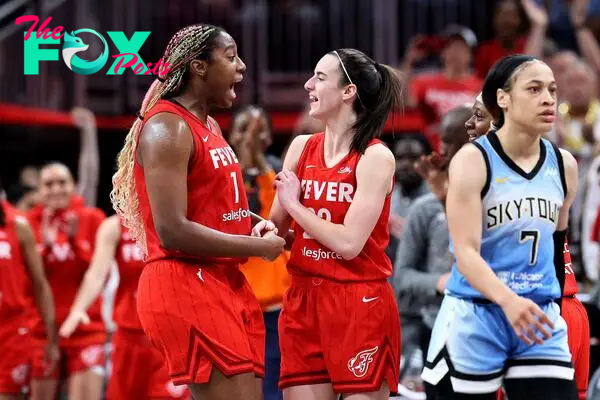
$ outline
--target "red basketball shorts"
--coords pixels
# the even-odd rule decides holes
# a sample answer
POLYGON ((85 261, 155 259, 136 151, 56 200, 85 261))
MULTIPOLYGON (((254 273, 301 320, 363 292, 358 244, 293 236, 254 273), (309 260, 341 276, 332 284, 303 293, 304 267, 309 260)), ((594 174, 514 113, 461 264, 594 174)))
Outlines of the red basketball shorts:
POLYGON ((160 353, 150 342, 142 331, 119 328, 113 336, 112 371, 107 388, 107 400, 118 400, 168 398, 183 398, 188 395, 187 385, 176 386, 171 382, 167 367, 160 353))
POLYGON ((25 327, 27 321, 24 318, 18 317, 2 320, 0 324, 0 394, 12 395, 13 394, 20 394, 27 385, 31 360, 31 345, 29 340, 30 336, 25 327))
POLYGON ((285 295, 282 312, 279 321, 279 328, 281 355, 281 372, 279 384, 282 389, 287 387, 331 382, 335 393, 361 393, 380 390, 385 378, 391 391, 396 392, 399 374, 400 356, 400 324, 397 304, 390 284, 385 281, 358 283, 338 283, 316 278, 293 277, 292 285, 285 295))
POLYGON ((31 375, 32 379, 41 379, 50 378, 54 379, 67 378, 76 373, 91 370, 103 376, 105 369, 105 356, 106 332, 90 332, 89 334, 81 335, 75 339, 61 339, 59 344, 60 356, 60 360, 58 366, 54 369, 50 375, 46 375, 47 369, 47 364, 45 358, 45 354, 46 340, 32 335, 33 348, 32 359, 32 368, 31 375))
POLYGON ((588 317, 585 308, 577 298, 573 297, 566 297, 562 299, 562 315, 567 324, 569 349, 572 355, 572 360, 575 371, 575 380, 579 394, 579 398, 585 400, 588 385, 590 354, 590 330, 588 317))
POLYGON ((145 332, 152 343, 162 354, 167 364, 170 377, 175 385, 208 382, 213 366, 226 376, 252 372, 262 379, 264 372, 265 327, 261 309, 255 296, 241 271, 235 266, 202 266, 171 260, 158 260, 146 265, 141 275, 138 287, 137 305, 139 317, 145 332))

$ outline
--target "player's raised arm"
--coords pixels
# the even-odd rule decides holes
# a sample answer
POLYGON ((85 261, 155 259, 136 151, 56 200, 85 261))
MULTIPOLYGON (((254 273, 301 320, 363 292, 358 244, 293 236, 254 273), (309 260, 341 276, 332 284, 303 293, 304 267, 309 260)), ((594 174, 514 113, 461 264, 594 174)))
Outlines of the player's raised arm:
POLYGON ((357 188, 348 211, 342 224, 337 224, 324 220, 300 203, 299 199, 300 183, 294 173, 290 171, 283 171, 276 182, 278 189, 278 198, 280 202, 285 203, 286 208, 294 220, 308 233, 323 245, 337 253, 345 259, 355 258, 362 250, 381 214, 386 196, 390 193, 395 169, 395 159, 390 150, 384 144, 377 144, 368 148, 358 164, 356 174, 357 188))
POLYGON ((232 256, 236 257, 253 256, 273 258, 279 255, 283 247, 282 241, 272 235, 267 235, 261 238, 228 234, 209 228, 186 218, 187 206, 187 177, 191 153, 194 148, 192 135, 185 121, 175 115, 163 113, 152 118, 145 124, 140 137, 138 150, 139 160, 143 168, 148 196, 157 233, 163 247, 169 250, 177 250, 190 255, 221 256, 232 256))

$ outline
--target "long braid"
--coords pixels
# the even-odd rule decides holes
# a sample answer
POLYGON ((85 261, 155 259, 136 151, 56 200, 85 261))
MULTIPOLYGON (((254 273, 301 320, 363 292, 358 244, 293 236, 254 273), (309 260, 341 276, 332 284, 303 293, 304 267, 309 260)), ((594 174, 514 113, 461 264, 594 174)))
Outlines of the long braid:
POLYGON ((145 257, 147 253, 147 245, 144 224, 140 211, 134 172, 138 136, 142 129, 144 116, 160 99, 173 96, 182 90, 189 62, 206 54, 211 50, 209 44, 215 36, 221 29, 211 25, 193 25, 182 29, 172 37, 165 51, 163 62, 168 63, 168 71, 166 76, 160 76, 152 83, 143 100, 138 119, 134 122, 125 140, 124 146, 118 156, 118 170, 113 176, 113 189, 110 196, 113 207, 142 250, 145 257))

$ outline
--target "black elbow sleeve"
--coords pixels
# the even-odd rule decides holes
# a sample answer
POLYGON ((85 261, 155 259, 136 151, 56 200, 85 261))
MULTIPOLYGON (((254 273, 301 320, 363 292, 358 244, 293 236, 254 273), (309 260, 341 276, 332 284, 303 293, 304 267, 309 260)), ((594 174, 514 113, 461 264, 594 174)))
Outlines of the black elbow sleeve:
POLYGON ((567 229, 562 231, 557 231, 553 234, 554 250, 554 264, 557 278, 559 282, 561 291, 561 298, 564 292, 565 276, 565 267, 564 252, 567 235, 567 229))

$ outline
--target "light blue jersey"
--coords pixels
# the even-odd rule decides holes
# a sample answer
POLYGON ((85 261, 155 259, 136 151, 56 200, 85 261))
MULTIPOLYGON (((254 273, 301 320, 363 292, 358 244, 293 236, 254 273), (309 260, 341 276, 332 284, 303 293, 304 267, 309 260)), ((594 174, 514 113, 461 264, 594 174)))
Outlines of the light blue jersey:
MULTIPOLYGON (((531 172, 526 173, 511 160, 503 151, 496 134, 493 132, 478 139, 475 143, 485 155, 488 173, 487 181, 482 200, 483 209, 481 251, 481 256, 501 280, 516 293, 537 302, 543 302, 560 297, 561 292, 554 265, 554 248, 553 237, 565 196, 564 170, 562 160, 557 154, 558 149, 546 140, 542 140, 540 158, 538 163, 531 172)), ((452 273, 447 286, 448 293, 458 298, 484 298, 466 280, 459 271, 455 262, 452 268, 452 273)), ((453 253, 452 242, 449 249, 453 253)))
POLYGON ((444 300, 435 322, 422 377, 428 383, 436 385, 449 374, 452 388, 456 393, 483 394, 495 393, 505 379, 551 378, 571 381, 574 390, 573 378, 574 374, 567 339, 567 328, 558 306, 553 300, 560 297, 561 292, 554 268, 554 244, 553 237, 566 193, 564 168, 560 151, 547 141, 541 140, 540 160, 530 173, 526 173, 505 154, 495 131, 475 141, 475 145, 481 150, 486 161, 487 181, 482 193, 483 206, 481 256, 503 282, 515 292, 536 302, 554 325, 549 338, 542 344, 527 345, 520 340, 500 307, 488 301, 467 282, 454 264, 444 300))

